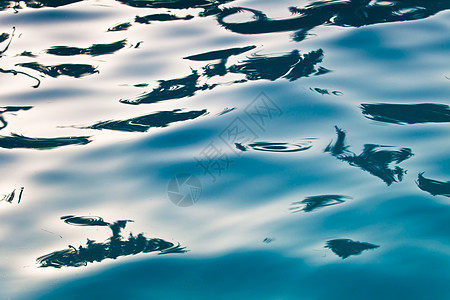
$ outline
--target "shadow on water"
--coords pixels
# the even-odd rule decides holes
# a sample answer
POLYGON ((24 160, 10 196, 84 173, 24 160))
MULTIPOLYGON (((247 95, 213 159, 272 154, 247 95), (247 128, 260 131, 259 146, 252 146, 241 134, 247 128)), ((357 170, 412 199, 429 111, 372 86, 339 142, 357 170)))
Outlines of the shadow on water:
POLYGON ((351 197, 340 195, 320 195, 316 196, 312 196, 308 197, 301 201, 293 202, 290 210, 294 213, 302 211, 307 212, 311 212, 318 209, 322 207, 330 206, 344 203, 345 200, 352 199, 351 197))
POLYGON ((208 79, 217 76, 225 76, 230 73, 241 74, 246 78, 225 84, 245 83, 245 82, 265 79, 273 81, 282 78, 292 81, 312 75, 320 75, 324 73, 324 68, 315 69, 315 65, 321 62, 323 57, 323 50, 321 49, 302 55, 297 49, 287 54, 279 55, 254 55, 239 63, 227 67, 226 63, 229 57, 233 55, 238 55, 255 48, 255 46, 249 46, 241 48, 233 48, 213 51, 205 53, 185 57, 185 59, 201 61, 214 60, 220 60, 219 63, 206 65, 201 73, 197 70, 192 70, 191 74, 182 78, 158 81, 159 86, 154 89, 150 92, 142 94, 133 99, 120 99, 121 103, 137 105, 144 103, 154 103, 167 100, 179 99, 187 97, 192 97, 197 91, 210 90, 221 84, 218 83, 212 84, 205 83, 199 84, 200 79, 208 79))
POLYGON ((195 17, 191 16, 193 15, 188 15, 184 17, 179 17, 175 15, 171 14, 151 14, 153 15, 148 15, 140 17, 141 16, 137 16, 135 17, 135 21, 136 23, 145 24, 149 24, 153 21, 159 21, 161 22, 166 21, 185 20, 189 20, 195 17))
POLYGON ((11 149, 23 148, 28 149, 43 150, 47 150, 70 145, 85 145, 91 142, 88 136, 63 137, 53 138, 32 138, 12 133, 11 136, 0 136, 0 148, 11 149))
POLYGON ((349 239, 336 239, 334 240, 327 241, 325 248, 331 249, 335 254, 344 259, 352 255, 357 255, 361 254, 365 250, 378 248, 379 246, 364 242, 353 241, 349 239))
POLYGON ((133 25, 129 22, 123 22, 125 23, 120 23, 109 28, 108 28, 107 32, 112 32, 123 31, 127 30, 133 25))
POLYGON ((226 108, 221 112, 217 115, 220 116, 221 116, 229 113, 237 109, 235 108, 237 107, 229 108, 228 107, 226 108))
MULTIPOLYGON (((88 64, 71 64, 71 63, 48 66, 43 65, 36 62, 28 62, 24 63, 15 64, 15 66, 31 69, 51 77, 55 78, 63 75, 76 78, 94 74, 99 72, 96 67, 88 64)), ((126 43, 126 39, 108 44, 95 44, 88 48, 84 48, 61 46, 56 46, 46 50, 47 53, 60 56, 73 56, 83 54, 94 56, 97 56, 107 54, 111 54, 125 47, 126 43)), ((36 80, 38 82, 32 87, 37 88, 40 84, 40 79, 24 72, 11 69, 12 70, 7 70, 0 68, 0 73, 7 73, 15 75, 21 74, 27 76, 36 80)), ((0 51, 0 58, 2 58, 3 53, 7 51, 14 35, 15 29, 14 27, 11 35, 4 33, 0 36, 3 42, 9 38, 10 40, 4 49, 0 51)), ((35 57, 37 56, 27 51, 25 51, 16 56, 20 56, 35 57)))
POLYGON ((16 200, 17 198, 17 203, 18 205, 21 201, 23 193, 24 187, 21 187, 20 190, 19 194, 16 198, 16 189, 15 189, 9 194, 4 195, 0 200, 0 202, 4 201, 10 203, 11 205, 15 198, 16 200))
POLYGON ((11 8, 15 10, 15 12, 18 12, 18 9, 22 9, 21 3, 25 4, 26 7, 33 8, 51 7, 54 8, 74 3, 84 1, 82 0, 29 0, 15 1, 5 0, 1 0, 0 3, 0 11, 6 10, 11 8))
MULTIPOLYGON (((136 16, 134 20, 135 23, 142 24, 150 24, 153 22, 157 22, 178 21, 185 21, 190 20, 194 18, 194 16, 190 15, 183 16, 179 16, 172 14, 164 13, 160 13, 158 14, 154 14, 142 16, 136 16)), ((106 31, 108 32, 124 31, 128 30, 132 25, 131 22, 123 22, 125 23, 120 23, 111 27, 106 31)))
POLYGON ((404 148, 396 149, 391 146, 387 146, 370 144, 365 144, 363 151, 360 155, 357 155, 350 151, 349 151, 345 141, 346 133, 336 126, 337 139, 335 143, 331 142, 323 152, 329 152, 333 156, 354 166, 356 166, 383 180, 388 185, 401 181, 406 171, 398 166, 392 168, 389 166, 392 162, 398 164, 414 155, 413 154, 410 148, 404 148))
POLYGON ((126 5, 134 7, 145 8, 157 8, 176 9, 180 9, 201 8, 205 10, 203 14, 211 14, 219 11, 218 6, 222 4, 229 3, 235 0, 173 0, 169 1, 161 0, 117 0, 126 5))
POLYGON ((417 184, 420 189, 429 193, 434 196, 439 195, 450 197, 450 181, 444 182, 439 181, 437 180, 429 179, 423 176, 424 172, 418 174, 418 177, 417 184))
MULTIPOLYGON (((0 50, 0 58, 2 58, 4 53, 7 51, 11 43, 14 36, 15 31, 15 27, 13 27, 12 32, 12 34, 4 33, 3 32, 0 36, 0 43, 2 43, 5 41, 9 39, 9 41, 3 49, 4 50, 0 50)), ((38 82, 33 86, 32 87, 34 88, 38 88, 40 84, 40 80, 37 78, 24 72, 19 71, 10 69, 6 70, 2 68, 0 68, 0 73, 7 74, 12 74, 15 76, 19 74, 24 75, 31 78, 36 80, 38 82)))
POLYGON ((133 104, 135 105, 143 103, 154 103, 167 100, 180 99, 186 97, 192 97, 196 91, 214 88, 206 84, 202 85, 198 85, 198 80, 200 77, 196 71, 192 71, 190 75, 179 79, 163 80, 158 81, 159 86, 148 93, 145 93, 132 100, 128 99, 121 99, 120 102, 127 104, 133 104))
POLYGON ((8 40, 9 39, 8 43, 4 46, 6 47, 2 49, 4 50, 0 50, 0 59, 2 56, 8 49, 11 44, 13 36, 14 36, 15 31, 15 27, 13 27, 12 32, 11 34, 7 33, 4 33, 0 34, 0 43, 2 43, 8 40))
POLYGON ((70 245, 68 249, 61 250, 36 258, 41 267, 52 267, 56 268, 67 267, 76 267, 85 266, 89 263, 100 262, 106 259, 115 259, 121 256, 125 256, 134 255, 142 253, 159 252, 158 254, 177 253, 182 253, 186 252, 185 248, 170 242, 157 238, 147 238, 141 233, 136 236, 130 233, 129 237, 126 239, 120 234, 130 220, 120 220, 113 223, 105 222, 101 217, 87 217, 65 216, 60 218, 67 224, 81 226, 107 226, 112 230, 112 235, 106 242, 98 243, 92 240, 87 240, 86 246, 79 246, 78 249, 70 245))
POLYGON ((241 54, 256 48, 256 46, 252 45, 250 46, 236 48, 232 48, 221 50, 212 51, 195 55, 184 57, 184 59, 195 61, 205 61, 221 59, 227 59, 231 56, 233 56, 241 54))
POLYGON ((311 91, 316 92, 322 95, 328 95, 339 96, 343 95, 343 93, 339 91, 332 91, 325 89, 319 88, 315 87, 317 88, 310 88, 311 91))
POLYGON ((450 106, 442 104, 425 103, 423 104, 361 104, 362 113, 368 118, 376 121, 397 124, 405 124, 428 123, 430 122, 435 123, 450 122, 450 106))
POLYGON ((40 64, 36 62, 29 63, 20 63, 15 66, 19 66, 32 69, 39 72, 54 78, 64 75, 70 77, 79 78, 87 75, 91 75, 100 72, 96 68, 91 65, 85 64, 63 64, 51 66, 45 66, 40 64))
POLYGON ((233 32, 241 34, 255 34, 290 31, 296 31, 294 35, 294 41, 302 41, 306 36, 308 31, 316 27, 323 25, 347 26, 358 27, 368 25, 381 23, 414 20, 426 18, 439 12, 450 8, 450 1, 442 0, 432 0, 428 1, 412 0, 392 0, 388 1, 380 0, 350 0, 346 1, 338 0, 330 0, 328 1, 317 1, 307 5, 303 8, 293 7, 289 7, 289 11, 295 16, 285 19, 271 19, 261 11, 249 8, 239 7, 224 8, 217 16, 218 23, 226 29, 233 32), (227 21, 226 18, 233 15, 242 13, 245 12, 251 13, 253 17, 251 21, 235 23, 227 21))
POLYGON ((56 46, 46 50, 46 52, 53 55, 62 56, 71 56, 84 54, 87 55, 96 56, 115 53, 120 50, 126 46, 126 39, 108 44, 95 44, 90 47, 86 48, 71 47, 65 46, 56 46))
POLYGON ((181 112, 180 108, 172 111, 163 111, 139 117, 129 119, 125 120, 113 121, 114 120, 100 122, 88 127, 78 127, 84 129, 96 129, 100 130, 104 129, 120 131, 135 132, 145 132, 152 128, 165 127, 169 126, 169 124, 183 121, 192 120, 207 114, 207 110, 206 109, 198 111, 181 112))
POLYGON ((319 49, 319 50, 310 52, 302 56, 297 49, 288 54, 279 56, 259 55, 255 55, 251 57, 239 64, 234 65, 229 68, 229 73, 238 73, 246 75, 246 80, 254 80, 265 79, 273 81, 281 78, 285 78, 291 81, 314 74, 316 71, 314 67, 316 64, 321 62, 323 57, 323 50, 319 49))
POLYGON ((32 108, 32 106, 6 106, 4 107, 0 107, 0 121, 1 125, 0 126, 0 130, 4 129, 7 125, 8 124, 5 119, 3 115, 5 113, 12 113, 16 112, 21 111, 21 110, 26 111, 32 108))

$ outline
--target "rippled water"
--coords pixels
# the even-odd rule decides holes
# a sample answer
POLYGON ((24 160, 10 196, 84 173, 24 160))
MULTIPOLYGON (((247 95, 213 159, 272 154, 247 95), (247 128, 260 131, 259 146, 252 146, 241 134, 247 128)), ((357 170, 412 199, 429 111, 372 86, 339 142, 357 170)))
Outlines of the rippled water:
POLYGON ((0 162, 2 169, 0 191, 0 299, 450 299, 449 277, 450 117, 450 2, 446 0, 357 0, 301 1, 211 0, 27 1, 0 1, 0 162))

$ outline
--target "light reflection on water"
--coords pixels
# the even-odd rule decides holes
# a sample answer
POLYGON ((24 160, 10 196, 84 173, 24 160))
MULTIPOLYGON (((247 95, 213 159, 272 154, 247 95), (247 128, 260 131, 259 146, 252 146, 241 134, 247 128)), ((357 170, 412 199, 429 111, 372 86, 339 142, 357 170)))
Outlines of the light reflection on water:
POLYGON ((109 298, 118 299, 179 298, 258 299, 397 298, 440 299, 449 298, 448 282, 449 159, 447 153, 449 130, 448 2, 387 1, 281 1, 176 1, 85 1, 59 6, 57 1, 42 1, 0 2, 0 70, 1 102, 0 163, 2 167, 0 213, 1 252, 0 265, 0 295, 5 299, 109 298), (190 207, 176 207, 167 196, 168 182, 183 171, 196 175, 202 183, 201 198, 190 207), (226 168, 205 170, 200 163, 213 144, 220 153, 215 166, 227 160, 226 168), (135 241, 140 232, 149 241, 188 250, 156 256, 157 249, 135 241), (76 227, 60 219, 71 215, 75 223, 97 216, 105 223, 76 227), (40 268, 35 259, 45 256, 61 263, 62 268, 40 268), (118 220, 131 220, 119 235, 109 230, 118 220), (230 134, 239 124, 248 130, 242 137, 231 139, 230 134), (345 133, 345 141, 339 138, 339 130, 345 133), (251 113, 264 112, 266 119, 251 113), (130 23, 112 31, 113 26, 130 23), (20 204, 17 197, 24 186, 20 204))

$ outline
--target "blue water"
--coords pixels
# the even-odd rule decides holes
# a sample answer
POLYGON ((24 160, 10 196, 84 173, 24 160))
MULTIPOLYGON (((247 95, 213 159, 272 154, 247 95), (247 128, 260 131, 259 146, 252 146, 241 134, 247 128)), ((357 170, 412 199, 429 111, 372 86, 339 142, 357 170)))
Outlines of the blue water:
POLYGON ((27 1, 0 1, 0 257, 0 299, 450 299, 450 256, 450 159, 448 150, 450 145, 450 2, 445 0, 347 1, 176 0, 170 1, 27 1))

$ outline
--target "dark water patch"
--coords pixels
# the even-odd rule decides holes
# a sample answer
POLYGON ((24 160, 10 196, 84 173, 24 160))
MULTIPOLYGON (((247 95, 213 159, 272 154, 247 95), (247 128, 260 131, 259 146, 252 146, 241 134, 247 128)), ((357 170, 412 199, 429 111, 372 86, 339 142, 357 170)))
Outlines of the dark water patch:
POLYGON ((302 56, 299 60, 293 67, 284 77, 290 81, 296 80, 302 77, 307 77, 310 75, 319 75, 320 70, 315 70, 315 65, 322 62, 323 56, 323 49, 318 49, 320 50, 312 51, 302 56))
POLYGON ((163 111, 143 116, 125 120, 115 121, 105 121, 97 123, 91 126, 84 128, 101 130, 104 129, 120 131, 135 132, 146 132, 151 128, 166 127, 170 124, 183 121, 192 120, 207 114, 207 110, 206 109, 198 111, 181 112, 180 108, 172 111, 163 111))
POLYGON ((432 179, 427 178, 423 176, 424 172, 418 174, 418 179, 416 183, 420 189, 429 193, 434 196, 439 195, 445 196, 446 197, 450 197, 450 181, 444 182, 432 179))
POLYGON ((303 8, 293 7, 288 8, 295 15, 291 17, 283 19, 271 19, 261 11, 255 9, 240 7, 223 8, 217 15, 217 22, 226 29, 233 32, 241 34, 257 34, 279 32, 294 31, 295 33, 293 37, 294 41, 300 41, 305 38, 310 30, 316 27, 324 25, 332 25, 346 27, 358 27, 369 25, 382 23, 415 20, 426 18, 439 12, 450 8, 449 2, 441 0, 422 1, 414 0, 404 0, 390 1, 391 5, 381 5, 382 1, 353 0, 349 1, 333 0, 329 1, 317 1, 307 5, 303 8), (253 15, 250 21, 243 22, 229 22, 225 19, 233 15, 244 13, 245 11, 253 15))
MULTIPOLYGON (((275 152, 297 152, 306 150, 312 148, 312 142, 308 140, 303 141, 295 143, 275 142, 259 142, 248 144, 248 147, 254 150, 260 151, 275 152)), ((242 145, 236 145, 237 148, 243 151, 246 151, 239 148, 243 148, 248 149, 242 145)))
POLYGON ((32 108, 32 106, 6 106, 4 107, 0 107, 0 121, 1 125, 0 126, 0 130, 4 129, 7 125, 7 123, 3 115, 4 113, 13 112, 17 112, 22 110, 26 111, 32 108))
POLYGON ((364 251, 370 249, 375 249, 380 246, 372 244, 365 242, 353 241, 349 239, 336 239, 334 240, 327 241, 325 248, 331 249, 335 254, 344 259, 352 255, 359 255, 364 251))
POLYGON ((5 40, 9 39, 10 35, 7 33, 4 33, 0 34, 0 43, 4 42, 5 40))
POLYGON ((235 110, 237 108, 235 107, 231 108, 226 108, 221 112, 217 115, 220 116, 221 116, 235 110))
POLYGON ((392 163, 398 164, 414 155, 413 154, 410 148, 402 148, 396 149, 392 146, 387 146, 371 144, 365 144, 362 154, 357 155, 348 150, 349 146, 347 146, 345 141, 346 133, 336 126, 337 139, 335 143, 331 142, 324 151, 329 153, 340 160, 348 163, 352 166, 356 166, 383 180, 388 185, 393 183, 402 181, 403 175, 407 172, 398 166, 390 167, 392 163))
POLYGON ((184 59, 186 59, 196 61, 205 61, 221 59, 226 59, 232 56, 238 55, 244 53, 253 49, 257 47, 253 45, 249 46, 237 48, 232 48, 221 50, 217 50, 190 56, 184 57, 184 59))
POLYGON ((301 201, 293 202, 290 210, 294 213, 302 211, 307 212, 311 212, 318 209, 322 207, 330 206, 344 203, 347 200, 352 198, 347 196, 339 195, 320 195, 316 196, 312 196, 308 197, 301 201))
POLYGON ((108 28, 107 32, 111 32, 124 31, 128 30, 132 25, 130 22, 123 22, 125 23, 121 23, 109 28, 108 28))
POLYGON ((0 114, 6 113, 7 112, 11 112, 26 111, 32 108, 32 106, 3 106, 5 107, 0 107, 0 114))
POLYGON ((65 46, 56 46, 51 48, 45 51, 49 54, 60 56, 71 56, 84 54, 85 55, 97 56, 102 55, 115 53, 125 47, 126 43, 126 39, 112 43, 106 44, 95 44, 90 47, 86 48, 71 47, 65 46))
POLYGON ((30 57, 34 58, 38 56, 36 55, 31 52, 27 51, 23 51, 22 53, 18 54, 18 56, 26 57, 30 57))
POLYGON ((202 73, 193 69, 191 74, 182 78, 158 81, 159 86, 154 89, 150 92, 142 94, 133 99, 121 99, 120 102, 126 104, 156 103, 161 101, 179 99, 187 97, 191 97, 198 91, 211 90, 220 84, 199 84, 200 79, 207 79, 216 76, 225 76, 230 73, 239 74, 243 74, 246 79, 236 80, 226 85, 264 79, 273 81, 282 78, 292 81, 315 74, 321 70, 316 70, 315 65, 321 62, 323 57, 323 50, 321 49, 301 55, 297 49, 287 54, 277 55, 255 55, 237 64, 226 67, 227 57, 231 52, 237 55, 239 51, 243 51, 244 48, 233 48, 226 50, 220 50, 192 56, 199 59, 222 57, 220 63, 214 64, 209 64, 204 67, 202 73))
POLYGON ((144 24, 149 24, 153 21, 157 21, 161 22, 166 21, 185 20, 189 20, 193 18, 193 16, 192 15, 188 15, 184 17, 179 17, 175 15, 171 14, 151 14, 153 15, 140 16, 136 16, 134 21, 137 23, 144 24))
POLYGON ((139 87, 139 88, 143 87, 147 87, 149 85, 146 83, 142 83, 133 85, 135 87, 139 87))
POLYGON ((218 23, 226 29, 233 32, 243 34, 255 34, 268 33, 299 30, 303 28, 312 28, 320 24, 320 20, 312 20, 302 17, 298 17, 281 20, 276 20, 268 18, 263 12, 253 9, 241 7, 224 8, 217 16, 218 23), (237 23, 231 22, 227 22, 226 18, 232 15, 243 13, 244 12, 249 12, 253 14, 252 21, 242 22, 237 23))
POLYGON ((207 9, 216 8, 218 5, 233 1, 235 0, 172 0, 168 1, 160 0, 117 0, 126 5, 134 7, 145 8, 157 8, 178 9, 201 8, 207 9))
POLYGON ((67 267, 76 267, 85 266, 89 263, 100 262, 106 259, 116 259, 122 256, 136 255, 142 253, 158 252, 158 254, 177 253, 183 253, 187 251, 178 244, 176 244, 157 238, 146 238, 142 232, 136 236, 130 233, 128 238, 125 239, 121 234, 122 229, 124 229, 128 220, 122 220, 111 223, 104 222, 102 218, 98 217, 80 217, 68 216, 63 218, 67 224, 67 220, 73 220, 68 223, 72 225, 95 226, 108 226, 112 231, 112 236, 105 242, 101 243, 88 239, 85 246, 79 246, 78 249, 70 245, 67 249, 56 251, 38 258, 39 267, 52 267, 56 268, 67 267))
POLYGON ((318 69, 313 75, 317 76, 326 74, 332 72, 332 71, 328 69, 321 66, 318 69))
POLYGON ((107 226, 112 225, 109 223, 104 221, 103 218, 99 217, 91 216, 84 216, 80 217, 74 216, 64 216, 60 219, 65 221, 63 222, 70 225, 85 226, 107 226))
POLYGON ((314 66, 322 61, 323 51, 320 49, 301 56, 298 50, 294 50, 288 54, 276 56, 258 55, 253 56, 239 64, 234 65, 229 68, 229 72, 234 73, 240 73, 246 75, 247 80, 254 80, 265 79, 273 81, 283 77, 293 81, 299 78, 308 76, 314 73, 314 66))
POLYGON ((247 151, 247 150, 246 146, 245 146, 240 143, 235 143, 236 148, 239 150, 245 152, 243 151, 247 151))
POLYGON ((36 62, 30 63, 20 63, 15 66, 19 66, 32 69, 49 76, 55 78, 63 75, 71 77, 78 78, 85 76, 94 74, 99 72, 94 66, 86 64, 63 64, 51 66, 45 66, 40 64, 36 62))
POLYGON ((310 88, 310 90, 318 93, 322 95, 330 95, 339 96, 343 95, 343 93, 339 91, 331 91, 327 89, 317 88, 310 88))
POLYGON ((121 99, 120 101, 121 103, 130 104, 153 103, 168 100, 178 99, 186 97, 190 97, 194 95, 196 91, 208 89, 213 87, 207 85, 199 86, 197 84, 200 75, 198 75, 197 71, 193 71, 190 75, 179 79, 163 80, 158 81, 159 86, 148 93, 143 94, 134 99, 121 99))
POLYGON ((11 136, 0 136, 0 148, 11 149, 17 149, 21 148, 25 149, 46 150, 52 149, 64 146, 73 145, 85 145, 91 142, 88 136, 61 137, 55 138, 32 138, 12 133, 11 136))
POLYGON ((435 123, 450 122, 450 108, 448 105, 431 103, 415 104, 361 104, 362 113, 368 118, 376 121, 388 123, 399 124, 435 123))
POLYGON ((22 9, 21 3, 26 5, 26 7, 33 8, 52 7, 54 8, 74 3, 84 1, 82 0, 30 0, 16 1, 2 0, 4 1, 0 1, 0 11, 5 10, 11 8, 15 10, 17 12, 18 9, 22 9))
POLYGON ((13 27, 12 32, 11 34, 6 33, 2 33, 0 36, 0 43, 1 43, 9 39, 9 41, 3 49, 4 50, 0 50, 0 58, 2 57, 3 53, 5 53, 8 49, 11 43, 14 36, 15 31, 15 27, 13 27))
POLYGON ((276 238, 271 238, 268 237, 264 238, 263 242, 267 244, 272 243, 275 239, 276 238))

